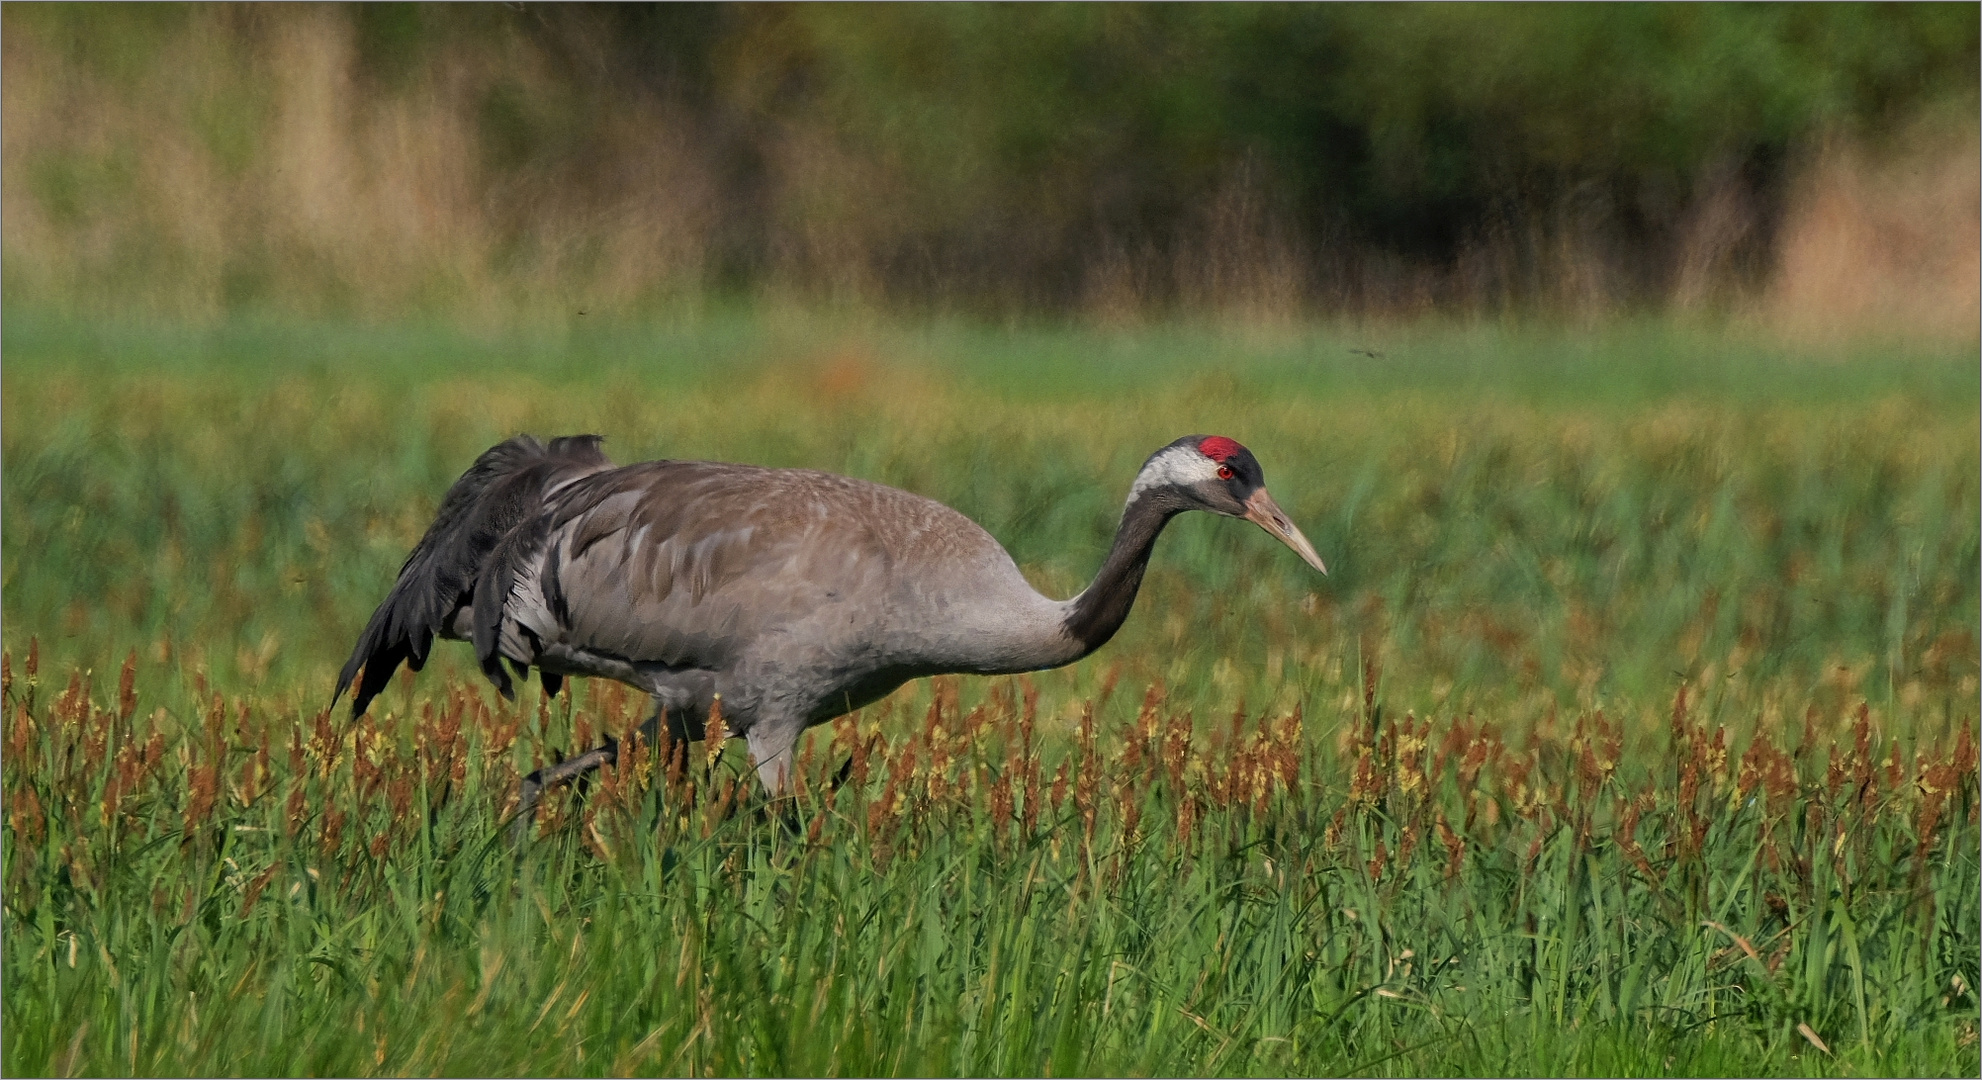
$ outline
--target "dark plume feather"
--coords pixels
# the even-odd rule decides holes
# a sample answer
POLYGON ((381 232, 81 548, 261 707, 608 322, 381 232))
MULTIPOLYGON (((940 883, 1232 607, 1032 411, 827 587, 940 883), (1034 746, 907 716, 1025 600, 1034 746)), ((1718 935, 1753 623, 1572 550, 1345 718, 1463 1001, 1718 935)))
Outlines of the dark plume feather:
POLYGON ((547 492, 586 475, 614 467, 599 449, 599 435, 557 437, 546 446, 529 435, 518 435, 486 451, 448 491, 432 525, 402 567, 394 587, 370 619, 338 679, 333 704, 364 670, 354 695, 353 716, 361 715, 374 697, 384 689, 402 660, 416 672, 423 666, 434 636, 447 630, 462 607, 474 607, 476 648, 483 667, 508 695, 508 678, 495 661, 493 636, 484 652, 480 623, 497 624, 515 572, 515 560, 533 553, 544 531, 540 516, 547 492))

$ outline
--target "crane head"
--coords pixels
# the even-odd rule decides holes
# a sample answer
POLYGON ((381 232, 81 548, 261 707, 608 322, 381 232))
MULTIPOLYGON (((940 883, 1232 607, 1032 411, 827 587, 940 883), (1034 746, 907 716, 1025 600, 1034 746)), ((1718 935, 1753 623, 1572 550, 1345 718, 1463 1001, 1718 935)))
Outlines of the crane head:
POLYGON ((1131 492, 1131 502, 1145 495, 1158 496, 1179 504, 1176 509, 1198 509, 1251 521, 1285 544, 1310 565, 1326 575, 1328 569, 1307 539, 1283 512, 1265 488, 1262 470, 1254 455, 1237 441, 1221 436, 1190 435, 1157 451, 1145 464, 1131 492))

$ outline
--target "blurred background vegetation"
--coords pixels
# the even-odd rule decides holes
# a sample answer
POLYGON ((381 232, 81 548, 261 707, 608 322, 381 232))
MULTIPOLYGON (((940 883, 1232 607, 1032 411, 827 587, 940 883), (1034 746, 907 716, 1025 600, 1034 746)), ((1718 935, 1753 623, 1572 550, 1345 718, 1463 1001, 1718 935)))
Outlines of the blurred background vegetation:
MULTIPOLYGON (((0 3, 1 648, 12 660, 0 852, 7 1073, 694 1072, 1540 1075, 1977 1074, 1974 712, 1982 674, 1978 5, 36 5, 0 3), (1321 579, 1256 530, 1196 514, 1170 529, 1124 633, 1091 661, 1034 677, 1043 746, 1078 749, 1080 716, 1123 731, 1151 686, 1222 772, 1244 725, 1309 754, 1301 793, 1177 827, 1166 803, 1091 845, 1071 811, 1016 848, 962 817, 930 816, 920 857, 877 861, 848 800, 817 853, 773 869, 750 818, 696 840, 643 809, 620 851, 594 861, 573 817, 534 869, 480 861, 515 773, 484 772, 439 812, 418 769, 465 706, 524 726, 475 767, 534 767, 629 719, 609 683, 511 711, 452 647, 356 724, 318 725, 339 661, 454 479, 480 449, 516 432, 602 431, 617 461, 664 455, 823 468, 931 495, 987 526, 1044 592, 1072 594, 1102 560, 1142 455, 1189 430, 1242 437, 1334 572, 1321 579), (1469 728, 1514 754, 1501 765, 1366 800, 1364 761, 1444 760, 1469 728), (1593 718, 1626 782, 1586 780, 1593 718), (359 747, 391 747, 388 788, 360 786, 359 747), (1757 804, 1755 766, 1794 749, 1757 804), (1087 873, 1117 836, 1128 872, 1087 873)), ((1012 684, 920 680, 860 719, 939 765, 915 718, 1016 701, 1012 684)), ((1076 800, 1162 789, 1077 758, 1076 800)))
POLYGON ((667 315, 769 301, 1004 318, 1072 315, 1114 322, 1203 313, 1249 321, 1511 310, 1577 318, 1651 310, 1745 319, 1804 336, 1862 329, 1973 338, 1977 322, 1978 19, 1976 5, 696 5, 8 5, 4 9, 4 298, 9 310, 211 321, 248 311, 371 321, 426 317, 472 323, 667 315))

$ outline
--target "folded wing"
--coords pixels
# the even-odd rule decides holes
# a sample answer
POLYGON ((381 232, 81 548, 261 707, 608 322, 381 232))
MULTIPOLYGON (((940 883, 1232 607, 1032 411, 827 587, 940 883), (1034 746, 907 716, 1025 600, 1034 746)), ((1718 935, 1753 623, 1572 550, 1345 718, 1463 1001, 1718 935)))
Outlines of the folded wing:
POLYGON ((673 668, 727 668, 743 649, 783 648, 795 652, 832 647, 834 635, 813 624, 837 609, 850 625, 871 626, 886 600, 891 555, 870 524, 884 501, 914 498, 874 485, 821 473, 691 461, 660 461, 631 466, 586 479, 565 492, 547 518, 547 544, 537 579, 514 589, 503 618, 516 621, 514 636, 506 623, 496 642, 507 656, 530 651, 532 637, 596 655, 673 668))

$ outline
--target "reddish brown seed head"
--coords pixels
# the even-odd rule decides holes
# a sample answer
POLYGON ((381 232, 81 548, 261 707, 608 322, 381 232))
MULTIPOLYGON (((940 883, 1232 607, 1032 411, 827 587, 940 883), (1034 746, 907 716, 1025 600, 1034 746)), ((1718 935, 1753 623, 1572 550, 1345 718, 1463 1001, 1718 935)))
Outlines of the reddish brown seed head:
POLYGON ((135 684, 135 676, 137 656, 135 649, 131 649, 120 671, 118 719, 127 723, 134 714, 136 705, 135 684))

